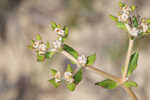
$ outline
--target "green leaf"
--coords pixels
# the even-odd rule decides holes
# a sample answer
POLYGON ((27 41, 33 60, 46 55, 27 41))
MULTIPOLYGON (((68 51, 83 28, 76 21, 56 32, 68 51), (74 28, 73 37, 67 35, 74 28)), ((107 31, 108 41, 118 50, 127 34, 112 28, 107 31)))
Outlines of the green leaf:
POLYGON ((80 70, 75 74, 73 78, 74 78, 74 82, 75 84, 79 84, 82 79, 82 68, 80 68, 80 70))
POLYGON ((49 53, 48 51, 45 55, 45 58, 49 59, 53 57, 54 56, 56 52, 49 51, 49 53))
POLYGON ((76 87, 76 84, 74 83, 69 83, 71 84, 67 84, 67 88, 71 91, 74 91, 76 87))
POLYGON ((55 81, 55 79, 50 79, 52 80, 48 80, 56 89, 59 85, 60 87, 60 85, 59 81, 57 84, 55 81))
POLYGON ((58 27, 57 26, 55 22, 51 22, 51 26, 52 30, 56 30, 54 29, 58 27))
POLYGON ((136 7, 135 5, 132 5, 131 8, 132 11, 134 11, 136 7))
POLYGON ((55 76, 57 72, 55 69, 51 69, 50 71, 53 77, 54 76, 55 76))
POLYGON ((31 40, 32 46, 34 44, 35 40, 31 40))
POLYGON ((95 83, 95 85, 101 86, 108 89, 113 89, 117 87, 118 86, 117 82, 114 81, 109 79, 107 79, 101 82, 95 83))
POLYGON ((127 87, 137 87, 138 86, 136 82, 128 81, 123 84, 127 87))
POLYGON ((119 2, 119 6, 122 8, 123 7, 127 5, 122 2, 119 2))
POLYGON ((32 45, 28 45, 27 47, 32 50, 33 48, 33 46, 32 45))
POLYGON ((116 24, 118 28, 122 29, 126 31, 127 30, 125 24, 121 22, 117 22, 116 24))
POLYGON ((36 36, 36 40, 41 40, 41 38, 40 34, 37 34, 36 36))
POLYGON ((135 69, 136 69, 139 55, 138 52, 135 52, 135 53, 131 55, 130 62, 129 64, 127 76, 130 76, 135 69))
POLYGON ((113 21, 118 22, 118 18, 114 16, 110 15, 109 16, 113 21))
POLYGON ((138 27, 138 22, 136 17, 134 15, 133 18, 133 23, 134 27, 138 27))
POLYGON ((41 62, 45 60, 45 56, 43 55, 37 55, 37 61, 41 62))
POLYGON ((150 24, 150 19, 147 19, 146 22, 148 24, 150 24))
POLYGON ((46 44, 47 49, 48 48, 50 48, 50 43, 48 41, 46 44))
POLYGON ((87 57, 87 65, 91 65, 94 64, 94 63, 96 59, 96 54, 94 54, 92 55, 87 57))
POLYGON ((66 71, 69 72, 73 73, 71 72, 73 72, 72 68, 70 64, 68 64, 67 67, 66 71))
POLYGON ((63 31, 64 29, 65 36, 63 37, 67 38, 68 37, 69 29, 68 27, 64 26, 63 31))
POLYGON ((66 44, 65 43, 63 49, 75 58, 77 59, 78 57, 78 52, 71 47, 66 44))

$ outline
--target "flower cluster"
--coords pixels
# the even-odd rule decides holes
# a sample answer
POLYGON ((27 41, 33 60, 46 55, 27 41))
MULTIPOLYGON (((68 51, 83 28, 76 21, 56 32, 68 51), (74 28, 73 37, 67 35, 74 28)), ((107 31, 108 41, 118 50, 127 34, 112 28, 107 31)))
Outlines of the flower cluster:
POLYGON ((67 38, 68 34, 69 31, 67 27, 59 25, 56 25, 56 23, 52 23, 51 25, 52 29, 56 32, 58 37, 57 38, 52 44, 52 45, 51 49, 50 46, 49 42, 45 43, 43 42, 40 35, 38 33, 36 36, 36 40, 32 40, 32 44, 28 46, 30 47, 28 48, 30 48, 36 52, 37 54, 37 60, 40 61, 44 61, 46 57, 47 59, 52 57, 55 53, 61 50, 62 50, 64 43, 63 43, 66 38, 67 38))
POLYGON ((31 48, 36 51, 38 55, 42 55, 46 54, 47 50, 48 52, 49 46, 49 42, 45 43, 41 40, 41 36, 38 34, 37 33, 36 40, 32 40, 32 45, 30 45, 31 48))
POLYGON ((72 91, 74 90, 77 84, 81 81, 82 77, 82 70, 81 69, 74 75, 73 76, 73 71, 71 66, 69 63, 66 70, 63 75, 62 77, 60 72, 55 70, 56 69, 51 69, 52 79, 49 80, 49 81, 54 87, 58 87, 62 82, 65 82, 67 86, 68 89, 72 91))
MULTIPOLYGON (((55 79, 55 82, 58 83, 62 81, 63 80, 64 80, 69 83, 73 83, 74 81, 72 73, 67 71, 65 72, 63 77, 62 77, 60 72, 58 71, 55 72, 57 73, 53 75, 53 79, 55 79)), ((54 70, 55 69, 51 70, 54 71, 54 70)))
POLYGON ((119 3, 120 5, 120 9, 119 13, 117 17, 113 16, 111 16, 112 20, 116 21, 117 23, 117 25, 118 27, 127 31, 131 37, 136 37, 150 33, 150 28, 149 23, 150 25, 150 19, 147 19, 143 18, 136 14, 135 9, 137 7, 133 6, 135 5, 129 6, 126 4, 121 2, 119 3))

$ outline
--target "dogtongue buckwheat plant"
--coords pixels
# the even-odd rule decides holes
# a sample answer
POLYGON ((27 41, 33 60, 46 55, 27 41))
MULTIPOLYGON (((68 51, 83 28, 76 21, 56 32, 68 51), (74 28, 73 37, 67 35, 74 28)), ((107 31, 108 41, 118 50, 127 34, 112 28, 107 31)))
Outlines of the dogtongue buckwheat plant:
POLYGON ((116 26, 121 29, 128 33, 129 42, 128 49, 124 66, 122 69, 122 76, 118 77, 103 71, 91 65, 95 64, 94 63, 96 59, 96 55, 95 53, 89 56, 84 56, 86 55, 81 54, 73 48, 67 44, 65 42, 68 36, 69 31, 68 27, 62 25, 58 25, 54 22, 51 23, 51 27, 53 31, 57 33, 57 39, 52 43, 52 47, 51 47, 49 42, 44 43, 39 33, 36 37, 36 39, 31 41, 31 45, 29 45, 29 48, 33 50, 35 53, 37 57, 37 61, 41 62, 51 58, 57 53, 60 53, 67 57, 72 63, 77 65, 77 70, 73 70, 70 64, 67 65, 66 70, 63 74, 60 72, 54 69, 50 70, 52 77, 49 81, 53 86, 57 88, 58 87, 62 84, 65 84, 67 88, 71 91, 74 91, 75 89, 81 81, 82 79, 82 71, 86 69, 94 72, 101 76, 106 78, 106 79, 100 82, 95 83, 95 85, 100 86, 107 89, 113 89, 119 87, 121 87, 131 96, 132 100, 138 100, 137 96, 135 94, 132 90, 131 88, 133 87, 137 87, 137 83, 129 80, 129 78, 137 67, 139 54, 137 50, 135 51, 132 50, 134 45, 134 41, 139 37, 150 34, 150 29, 149 25, 150 23, 150 19, 147 19, 140 16, 135 12, 136 8, 134 5, 130 6, 124 3, 120 2, 119 4, 120 10, 117 16, 110 15, 111 19, 116 22, 116 26))

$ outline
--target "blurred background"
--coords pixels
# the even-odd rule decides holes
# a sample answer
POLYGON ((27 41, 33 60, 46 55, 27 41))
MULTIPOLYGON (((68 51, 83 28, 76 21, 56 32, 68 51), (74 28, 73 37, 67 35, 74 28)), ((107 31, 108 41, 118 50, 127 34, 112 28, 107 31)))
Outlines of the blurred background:
MULTIPOLYGON (((118 88, 111 90, 107 90, 100 87, 95 86, 94 83, 100 81, 104 80, 104 78, 97 75, 86 70, 84 72, 84 79, 78 86, 74 92, 68 91, 63 85, 56 89, 51 85, 48 81, 50 77, 49 69, 52 68, 58 69, 63 72, 67 64, 71 62, 62 55, 56 55, 50 60, 43 63, 38 63, 36 59, 32 53, 27 47, 33 37, 35 37, 35 34, 40 33, 44 40, 47 40, 51 42, 55 40, 56 34, 50 30, 50 22, 54 21, 58 23, 68 25, 70 29, 69 39, 65 42, 87 56, 93 53, 97 53, 97 59, 95 65, 96 67, 113 74, 118 76, 122 75, 120 71, 124 61, 128 43, 127 33, 124 32, 116 27, 114 22, 109 18, 109 14, 117 15, 119 8, 118 4, 119 0, 113 0, 113 2, 109 0, 0 0, 0 100, 67 100, 78 100, 76 99, 85 100, 130 100, 130 98, 122 88, 118 88)), ((136 42, 135 48, 138 48, 140 55, 139 59, 138 68, 130 78, 138 83, 138 88, 133 88, 137 95, 140 100, 150 100, 150 75, 149 71, 150 63, 150 37, 146 36, 146 37, 138 39, 136 42)), ((137 8, 139 13, 147 18, 150 18, 150 0, 123 0, 130 4, 134 4, 139 7, 137 8)))

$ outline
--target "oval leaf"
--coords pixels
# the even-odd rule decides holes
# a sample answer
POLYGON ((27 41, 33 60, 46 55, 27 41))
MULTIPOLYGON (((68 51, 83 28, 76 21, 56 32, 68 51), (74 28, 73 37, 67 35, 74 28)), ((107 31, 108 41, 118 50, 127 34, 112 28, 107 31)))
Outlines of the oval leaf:
POLYGON ((66 71, 69 72, 73 73, 71 72, 73 72, 72 68, 70 64, 68 64, 67 67, 66 71))
POLYGON ((58 27, 57 26, 55 22, 51 22, 51 26, 52 30, 56 30, 54 29, 58 27))
POLYGON ((96 59, 96 54, 94 54, 92 55, 87 57, 87 65, 91 65, 94 64, 94 63, 96 59))
POLYGON ((116 24, 118 28, 122 29, 126 31, 127 30, 125 24, 121 22, 117 22, 117 24, 116 24))
POLYGON ((117 82, 114 81, 109 79, 107 79, 101 82, 95 83, 95 85, 101 86, 107 89, 113 89, 117 87, 118 86, 117 82))
POLYGON ((76 84, 74 83, 69 83, 71 84, 67 84, 67 88, 71 91, 74 91, 76 87, 76 84))
POLYGON ((129 64, 127 76, 130 76, 135 69, 136 69, 139 55, 138 52, 135 52, 135 53, 131 55, 130 62, 129 64))
POLYGON ((59 85, 60 87, 60 83, 56 83, 55 80, 56 79, 50 79, 52 80, 48 80, 56 89, 59 85))
POLYGON ((74 77, 74 82, 75 84, 79 84, 82 79, 82 68, 74 75, 73 79, 74 77))
POLYGON ((136 82, 128 81, 123 84, 127 87, 137 87, 138 86, 136 82))
POLYGON ((118 22, 118 18, 114 16, 111 15, 109 16, 113 21, 118 22))
POLYGON ((66 44, 65 43, 63 49, 75 58, 77 59, 78 57, 78 52, 71 47, 66 44))
POLYGON ((45 54, 45 58, 49 59, 53 57, 54 56, 56 52, 52 52, 50 51, 45 54))

